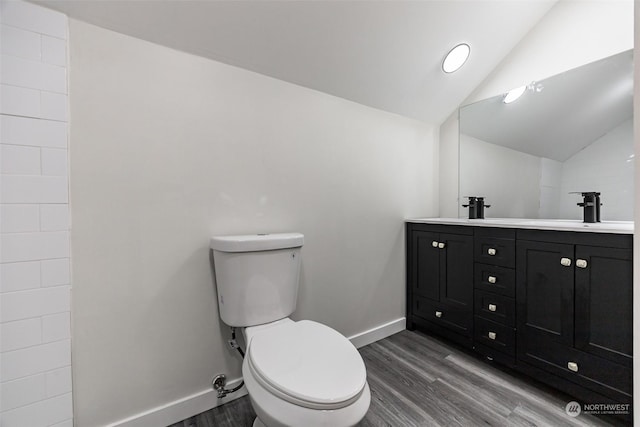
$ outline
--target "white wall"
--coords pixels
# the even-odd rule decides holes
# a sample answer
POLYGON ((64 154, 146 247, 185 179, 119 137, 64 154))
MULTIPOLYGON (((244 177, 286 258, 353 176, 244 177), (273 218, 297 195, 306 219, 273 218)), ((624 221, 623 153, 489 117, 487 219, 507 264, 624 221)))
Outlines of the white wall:
MULTIPOLYGON (((460 137, 460 167, 467 172, 460 177, 461 196, 484 196, 486 203, 492 206, 485 210, 485 217, 504 218, 514 217, 533 218, 537 217, 540 205, 540 194, 541 158, 497 145, 486 142, 462 133, 460 137), (504 177, 511 177, 506 181, 504 177)), ((460 206, 460 217, 468 216, 468 209, 460 206)), ((463 198, 461 203, 466 202, 463 198)))
POLYGON ((222 372, 233 378, 240 376, 240 359, 226 347, 227 328, 219 322, 210 267, 208 240, 211 235, 241 233, 297 231, 305 234, 301 283, 296 319, 307 318, 323 322, 350 336, 405 316, 404 217, 437 215, 437 147, 434 127, 251 72, 179 52, 72 20, 70 24, 71 173, 74 298, 74 372, 77 425, 104 425, 210 389, 211 377, 222 372))
POLYGON ((0 223, 0 424, 4 427, 72 426, 73 422, 71 385, 69 244, 67 141, 67 100, 66 53, 67 21, 64 15, 28 3, 2 0, 0 4, 1 75, 0 80, 0 156, 1 160, 0 223))
MULTIPOLYGON (((526 83, 543 79, 577 67, 633 48, 633 0, 602 0, 586 1, 560 0, 541 20, 501 63, 485 82, 460 105, 464 105, 498 95, 526 83)), ((441 125, 440 136, 440 151, 448 154, 444 159, 441 155, 440 174, 440 209, 441 217, 457 211, 458 201, 453 198, 453 183, 459 171, 457 162, 458 140, 457 110, 441 125)))
MULTIPOLYGON (((546 158, 540 158, 540 207, 537 218, 559 218, 561 194, 561 178, 563 163, 558 161, 546 158)), ((582 218, 581 213, 574 218, 582 218)))
POLYGON ((562 166, 560 209, 560 218, 582 218, 582 208, 575 205, 583 199, 578 195, 568 196, 568 192, 583 191, 598 191, 602 193, 602 205, 601 210, 602 220, 632 220, 634 205, 634 147, 630 142, 633 138, 633 123, 630 118, 564 162, 562 166))
MULTIPOLYGON (((462 199, 459 200, 459 142, 459 123, 458 112, 456 111, 440 126, 439 135, 439 216, 444 218, 449 217, 458 217, 459 212, 459 208, 462 203, 462 199)), ((461 197, 466 194, 460 194, 461 197)))

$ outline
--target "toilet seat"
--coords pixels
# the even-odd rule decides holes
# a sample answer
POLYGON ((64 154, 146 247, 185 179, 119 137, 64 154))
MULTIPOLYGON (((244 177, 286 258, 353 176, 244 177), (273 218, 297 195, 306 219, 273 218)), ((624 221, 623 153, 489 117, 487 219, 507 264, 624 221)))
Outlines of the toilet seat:
POLYGON ((251 338, 247 354, 248 366, 256 380, 265 388, 282 399, 303 407, 328 410, 346 407, 358 399, 364 390, 366 383, 366 369, 360 355, 352 343, 335 330, 316 322, 305 320, 297 322, 287 322, 261 331, 251 338))

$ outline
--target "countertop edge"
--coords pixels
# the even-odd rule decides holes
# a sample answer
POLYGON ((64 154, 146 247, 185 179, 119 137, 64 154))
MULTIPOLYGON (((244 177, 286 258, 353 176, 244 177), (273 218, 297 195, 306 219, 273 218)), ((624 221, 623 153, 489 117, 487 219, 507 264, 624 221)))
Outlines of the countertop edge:
POLYGON ((621 234, 634 234, 634 221, 616 221, 596 223, 583 223, 578 221, 560 220, 511 219, 506 218, 504 219, 496 218, 471 220, 462 218, 412 218, 405 219, 405 223, 426 224, 434 224, 468 226, 520 229, 530 229, 560 231, 587 232, 594 233, 621 234))

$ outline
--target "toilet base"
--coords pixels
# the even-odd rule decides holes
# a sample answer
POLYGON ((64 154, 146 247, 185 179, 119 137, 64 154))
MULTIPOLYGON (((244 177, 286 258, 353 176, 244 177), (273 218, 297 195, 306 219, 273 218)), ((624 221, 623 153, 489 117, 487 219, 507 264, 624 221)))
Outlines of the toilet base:
POLYGON ((257 416, 253 423, 253 427, 266 427, 266 426, 257 416))

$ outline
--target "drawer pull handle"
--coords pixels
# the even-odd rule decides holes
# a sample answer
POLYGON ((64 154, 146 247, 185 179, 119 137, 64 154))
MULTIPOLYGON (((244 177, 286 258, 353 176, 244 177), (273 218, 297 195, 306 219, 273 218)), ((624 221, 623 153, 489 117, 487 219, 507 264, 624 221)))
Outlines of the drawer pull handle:
POLYGON ((494 304, 489 304, 488 306, 488 310, 492 312, 495 312, 497 310, 497 306, 494 304))
POLYGON ((576 262, 576 267, 582 268, 586 268, 588 264, 587 261, 588 260, 581 259, 577 259, 576 262))
POLYGON ((566 267, 571 266, 571 260, 570 258, 563 257, 560 261, 561 265, 566 267))
POLYGON ((491 284, 495 284, 497 280, 498 279, 494 276, 488 276, 488 277, 487 281, 491 284))
POLYGON ((567 366, 569 370, 573 371, 574 372, 578 372, 578 364, 574 362, 568 362, 567 366))
POLYGON ((438 242, 436 241, 432 241, 432 247, 437 248, 438 246, 438 242))
POLYGON ((437 318, 441 318, 443 313, 441 311, 437 311, 436 310, 435 315, 437 318))
POLYGON ((488 338, 492 340, 495 340, 497 335, 496 332, 488 332, 488 338))
POLYGON ((441 242, 439 243, 438 244, 438 248, 442 249, 445 248, 445 243, 441 242))
POLYGON ((491 256, 495 256, 497 252, 495 248, 488 248, 487 253, 487 254, 491 256))

